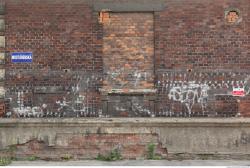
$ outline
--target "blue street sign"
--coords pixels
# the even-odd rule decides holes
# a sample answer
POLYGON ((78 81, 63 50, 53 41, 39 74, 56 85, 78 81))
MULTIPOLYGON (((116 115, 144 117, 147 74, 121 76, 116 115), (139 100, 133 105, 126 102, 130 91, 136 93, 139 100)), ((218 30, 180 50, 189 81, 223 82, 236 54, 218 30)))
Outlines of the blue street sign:
POLYGON ((32 58, 33 56, 32 52, 14 52, 16 53, 11 53, 11 59, 13 63, 30 63, 32 62, 32 58))

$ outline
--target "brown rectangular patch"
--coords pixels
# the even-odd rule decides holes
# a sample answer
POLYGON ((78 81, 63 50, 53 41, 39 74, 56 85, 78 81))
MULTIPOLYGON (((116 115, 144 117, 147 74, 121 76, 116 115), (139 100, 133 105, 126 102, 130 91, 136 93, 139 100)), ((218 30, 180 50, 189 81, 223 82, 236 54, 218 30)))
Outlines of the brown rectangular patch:
POLYGON ((154 65, 153 61, 154 53, 154 28, 153 13, 114 13, 110 12, 109 17, 109 22, 103 22, 104 28, 103 47, 103 51, 104 69, 106 76, 104 82, 104 90, 120 89, 125 92, 130 89, 153 89, 154 85, 154 65))

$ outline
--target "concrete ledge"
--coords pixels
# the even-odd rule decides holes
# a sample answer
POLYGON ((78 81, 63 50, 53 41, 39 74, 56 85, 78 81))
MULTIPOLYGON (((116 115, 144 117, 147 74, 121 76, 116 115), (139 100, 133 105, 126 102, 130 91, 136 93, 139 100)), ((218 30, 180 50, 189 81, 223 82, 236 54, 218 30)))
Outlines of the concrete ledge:
POLYGON ((59 149, 62 143, 68 144, 69 137, 78 137, 79 143, 81 144, 85 136, 98 135, 113 135, 122 136, 126 134, 140 135, 153 135, 158 137, 160 145, 161 143, 164 149, 165 147, 169 154, 177 154, 181 153, 196 154, 216 154, 239 155, 250 155, 250 118, 59 118, 35 119, 32 118, 28 119, 0 119, 0 149, 5 149, 9 146, 19 144, 25 144, 35 139, 39 141, 44 142, 47 146, 59 149))
POLYGON ((111 0, 101 1, 97 1, 95 0, 93 4, 94 5, 94 9, 95 11, 99 11, 106 10, 116 12, 147 12, 160 11, 164 9, 165 7, 165 2, 162 0, 140 0, 122 1, 111 0))
POLYGON ((134 126, 139 127, 143 126, 146 127, 150 127, 154 126, 161 127, 170 126, 177 127, 190 126, 209 127, 213 126, 214 127, 233 127, 237 126, 250 127, 250 118, 45 118, 47 119, 41 118, 42 119, 36 118, 14 119, 15 118, 8 119, 4 118, 0 120, 0 127, 4 127, 27 126, 27 127, 34 126, 38 126, 47 127, 52 125, 57 126, 65 125, 66 127, 73 126, 97 126, 102 125, 129 127, 134 126))
POLYGON ((143 95, 154 94, 158 91, 155 89, 99 89, 99 91, 100 91, 102 95, 115 95, 113 94, 120 95, 143 95))

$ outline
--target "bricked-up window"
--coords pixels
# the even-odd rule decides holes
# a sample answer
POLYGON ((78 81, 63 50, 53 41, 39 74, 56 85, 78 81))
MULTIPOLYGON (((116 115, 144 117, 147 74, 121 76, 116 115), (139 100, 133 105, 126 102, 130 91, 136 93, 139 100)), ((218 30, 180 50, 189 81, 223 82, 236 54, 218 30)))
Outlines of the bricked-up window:
POLYGON ((230 10, 226 12, 226 21, 229 23, 238 23, 240 20, 240 14, 238 10, 230 10))
POLYGON ((105 80, 103 82, 103 89, 106 92, 112 92, 117 91, 123 93, 140 92, 150 91, 154 89, 154 64, 153 60, 154 54, 154 26, 153 13, 149 12, 104 12, 100 14, 100 21, 102 21, 104 34, 103 39, 103 57, 104 71, 107 76, 105 76, 105 80))

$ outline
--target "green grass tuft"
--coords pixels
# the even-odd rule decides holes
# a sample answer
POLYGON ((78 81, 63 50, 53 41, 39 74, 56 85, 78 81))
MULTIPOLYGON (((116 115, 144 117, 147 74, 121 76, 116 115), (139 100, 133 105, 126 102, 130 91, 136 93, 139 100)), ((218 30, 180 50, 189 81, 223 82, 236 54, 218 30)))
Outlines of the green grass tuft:
POLYGON ((151 143, 149 144, 148 145, 148 154, 147 159, 152 160, 160 160, 163 158, 160 156, 155 154, 155 144, 151 143))
POLYGON ((12 160, 11 162, 11 158, 5 157, 0 157, 0 166, 5 166, 11 164, 12 160))
POLYGON ((108 155, 104 155, 98 154, 97 158, 95 159, 102 161, 111 161, 122 160, 122 157, 118 149, 115 149, 111 151, 108 155))

